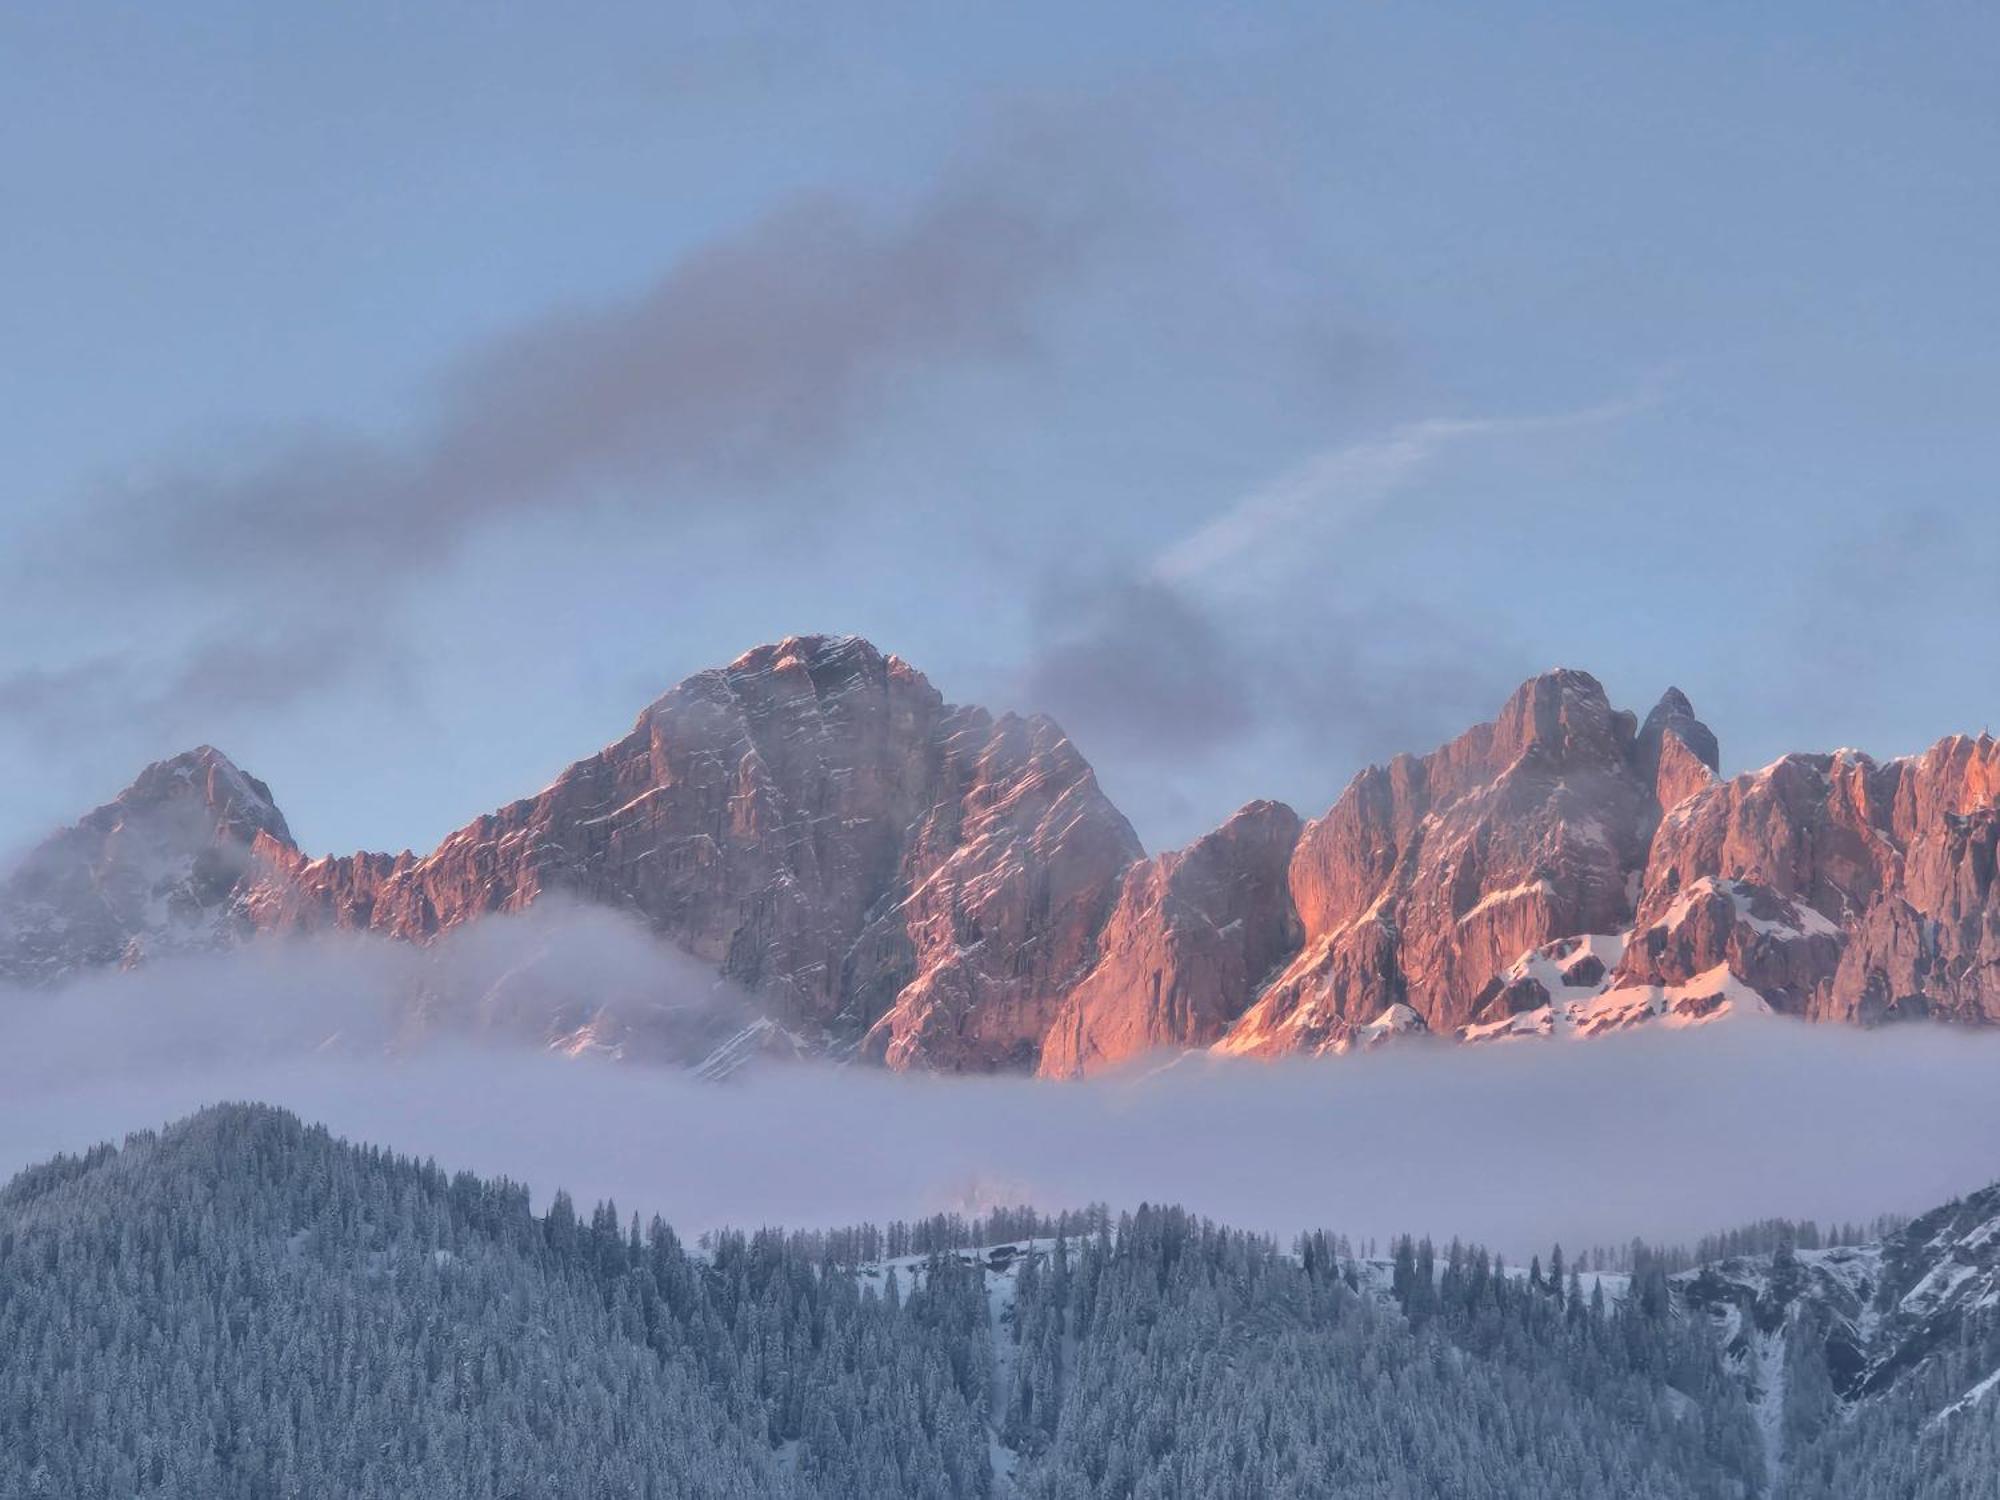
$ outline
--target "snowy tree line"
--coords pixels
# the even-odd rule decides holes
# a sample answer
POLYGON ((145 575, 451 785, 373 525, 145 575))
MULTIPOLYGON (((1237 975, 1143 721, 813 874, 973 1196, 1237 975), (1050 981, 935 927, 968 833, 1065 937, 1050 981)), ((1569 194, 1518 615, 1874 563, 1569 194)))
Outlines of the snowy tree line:
POLYGON ((1786 1460, 1779 1493, 1786 1500, 1990 1500, 2000 1489, 2000 1356, 2000 1310, 1986 1307, 1968 1318, 1949 1341, 1885 1394, 1843 1410, 1825 1365, 1825 1345, 1810 1326, 1794 1330, 1787 1343, 1786 1460))
POLYGON ((1442 1258, 1428 1242, 1398 1242, 1390 1305, 1367 1288, 1368 1272, 1328 1236, 1309 1236, 1291 1257, 1263 1238, 1218 1228, 1175 1209, 1146 1209, 1071 1254, 1066 1245, 1023 1276, 1015 1311, 1020 1346, 1001 1429, 1009 1444, 1031 1456, 1021 1493, 1047 1500, 1099 1495, 1369 1497, 1740 1496, 1758 1493, 1762 1469, 1754 1431, 1704 1329, 1667 1316, 1664 1301, 1626 1310, 1580 1294, 1570 1279, 1512 1279, 1482 1251, 1454 1245, 1442 1258))
POLYGON ((907 1298, 795 1252, 780 1232, 721 1236, 706 1259, 689 1255, 665 1223, 623 1222, 609 1203, 582 1217, 563 1193, 537 1218, 525 1189, 342 1143, 276 1110, 234 1107, 21 1175, 0 1203, 0 1493, 10 1496, 361 1497, 652 1497, 792 1494, 986 1495, 991 1481, 986 1426, 991 1335, 982 1275, 947 1257, 907 1298))
MULTIPOLYGON (((1480 1247, 1400 1240, 1385 1271, 1337 1235, 1307 1235, 1291 1249, 1166 1208, 1048 1217, 1026 1211, 809 1234, 720 1232, 690 1251, 667 1226, 557 1198, 537 1216, 525 1189, 342 1143, 274 1109, 234 1106, 20 1174, 0 1200, 0 1495, 77 1497, 428 1497, 517 1500, 691 1496, 1354 1497, 1746 1497, 1766 1492, 1760 1439, 1704 1321, 1677 1315, 1658 1264, 1613 1301, 1554 1253, 1517 1276, 1480 1247), (997 1240, 1015 1247, 989 1260, 964 1249, 997 1240)), ((1820 1398, 1801 1342, 1794 1495, 1974 1494, 1975 1489, 1899 1489, 1898 1416, 1846 1421, 1820 1398), (1850 1470, 1883 1476, 1867 1491, 1808 1487, 1808 1477, 1850 1470)), ((1990 1460, 1992 1424, 1974 1408, 1948 1439, 1990 1460)), ((1993 1353, 1990 1331, 1936 1378, 1948 1385, 1993 1353)))
MULTIPOLYGON (((890 1260, 1066 1235, 1072 1237, 1094 1233, 1109 1224, 1109 1210, 1102 1204, 1054 1215, 1044 1214, 1028 1206, 1000 1207, 969 1219, 959 1214, 940 1214, 913 1221, 896 1220, 882 1226, 866 1224, 829 1229, 789 1231, 785 1237, 787 1251, 817 1262, 827 1262, 846 1270, 890 1260)), ((711 1250, 724 1232, 710 1232, 696 1242, 704 1252, 711 1250)))
MULTIPOLYGON (((1781 1429, 1784 1464, 1776 1491, 1785 1500, 1988 1500, 2000 1492, 2000 1310, 1989 1303, 1974 1306, 1954 1325, 1910 1344, 1889 1367, 1864 1369, 1860 1399, 1843 1401, 1829 1357, 1835 1320, 1825 1307, 1802 1301, 1785 1327, 1781 1429)), ((1769 1277, 1779 1289, 1801 1276, 1795 1251, 1786 1243, 1774 1254, 1769 1277)))
POLYGON ((1585 1271, 1628 1275, 1643 1268, 1657 1268, 1670 1275, 1729 1258, 1775 1254, 1782 1246, 1803 1251, 1880 1242, 1901 1230, 1909 1221, 1906 1215, 1884 1214, 1863 1222, 1842 1222, 1824 1226, 1811 1219, 1767 1218, 1699 1238, 1694 1245, 1654 1245, 1639 1237, 1616 1246, 1594 1246, 1577 1254, 1576 1264, 1585 1271))

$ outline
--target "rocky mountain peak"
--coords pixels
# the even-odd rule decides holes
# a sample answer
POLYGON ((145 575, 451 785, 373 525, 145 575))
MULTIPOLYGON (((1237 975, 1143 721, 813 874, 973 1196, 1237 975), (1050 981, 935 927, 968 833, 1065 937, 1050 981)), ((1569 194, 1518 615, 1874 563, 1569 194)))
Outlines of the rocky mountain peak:
POLYGON ((1674 806, 1713 782, 1719 769, 1719 744, 1712 730, 1696 715, 1689 698, 1676 687, 1669 687, 1640 726, 1633 752, 1640 777, 1653 786, 1655 799, 1663 809, 1674 806))
POLYGON ((1254 799, 1241 807, 1204 840, 1232 841, 1246 839, 1280 838, 1288 844, 1295 841, 1302 826, 1298 813, 1283 802, 1271 799, 1254 799))
POLYGON ((1129 866, 1097 946, 1098 962, 1065 999, 1042 1043, 1039 1070, 1048 1077, 1086 1075, 1160 1048, 1210 1045, 1220 1040, 1266 980, 1297 948, 1301 930, 1288 885, 1289 865, 1303 826, 1296 812, 1282 803, 1261 799, 1246 805, 1219 827, 1187 847, 1129 866))
MULTIPOLYGON (((1686 952, 1648 934, 1620 968, 1635 919, 1672 906, 1673 890, 1658 893, 1645 865, 1664 809, 1689 807, 1716 782, 1717 743, 1682 692, 1670 688, 1644 722, 1611 705, 1600 682, 1586 672, 1560 668, 1524 682, 1495 717, 1422 758, 1405 756, 1356 778, 1330 812, 1305 828, 1292 861, 1290 891, 1305 932, 1300 950, 1223 1039, 1223 1050, 1258 1054, 1368 1046, 1382 1018, 1407 1008, 1433 1034, 1546 1035, 1561 1001, 1594 999, 1621 982, 1650 986, 1620 997, 1619 1004, 1645 1010, 1673 983, 1703 984, 1689 1006, 1718 1002, 1729 993, 1721 978, 1686 969, 1686 952), (1646 963, 1663 945, 1676 961, 1646 963)), ((1752 933, 1774 931, 1787 912, 1751 904, 1743 895, 1752 933)), ((1716 922, 1735 910, 1726 894, 1702 909, 1716 922)), ((1699 952, 1719 952, 1727 939, 1719 934, 1699 952)))
POLYGON ((285 848, 295 847, 290 831, 265 782, 241 770, 227 755, 210 745, 203 745, 148 766, 110 803, 96 810, 87 821, 122 823, 135 817, 169 816, 185 821, 191 829, 208 828, 215 837, 234 840, 247 846, 263 833, 285 848))
POLYGON ((1638 740, 1642 769, 1649 776, 1658 765, 1660 742, 1670 732, 1712 772, 1719 771, 1719 743, 1714 733, 1696 714, 1687 696, 1676 687, 1669 687, 1646 717, 1639 731, 1638 740))
POLYGON ((151 953, 217 947, 238 937, 248 921, 235 897, 271 862, 294 852, 292 836, 265 783, 244 772, 219 750, 205 745, 150 765, 119 795, 33 849, 0 885, 0 978, 41 983, 82 967, 135 963, 151 953))
POLYGON ((910 673, 909 666, 858 635, 792 635, 751 648, 720 670, 732 680, 743 682, 762 676, 801 674, 816 682, 837 680, 858 675, 881 678, 895 668, 910 673))
POLYGON ((1579 761, 1602 764, 1622 756, 1633 738, 1633 716, 1613 710, 1601 684, 1590 673, 1561 667, 1526 681, 1510 698, 1492 726, 1489 765, 1496 772, 1533 749, 1558 765, 1579 761))
POLYGON ((693 674, 646 709, 628 736, 572 766, 541 792, 472 822, 423 859, 360 855, 294 861, 253 894, 252 909, 268 928, 352 928, 420 942, 494 912, 520 910, 553 893, 626 910, 754 996, 785 1029, 835 1053, 860 1049, 895 1066, 966 1070, 1033 1065, 1050 1012, 1088 965, 1120 873, 1143 853, 1129 825, 1103 794, 1087 761, 1053 721, 950 705, 918 671, 855 636, 797 636, 751 649, 725 666, 693 674))
POLYGON ((1392 807, 1420 818, 1425 807, 1447 803, 1514 772, 1531 780, 1562 775, 1572 770, 1603 769, 1622 762, 1634 738, 1636 718, 1611 707, 1599 682, 1587 672, 1558 668, 1526 680, 1512 693, 1492 720, 1477 724, 1426 755, 1399 754, 1383 766, 1370 766, 1357 775, 1335 805, 1335 812, 1350 802, 1373 807, 1377 816, 1392 807))
POLYGON ((471 822, 426 855, 304 857, 264 785, 207 745, 151 766, 120 796, 50 839, 0 885, 0 978, 34 981, 268 931, 349 928, 417 942, 555 893, 628 912, 756 998, 775 1027, 811 1049, 914 1068, 1089 1073, 1164 1046, 1263 1054, 1368 1047, 1405 1030, 1471 1039, 1596 1034, 1651 1019, 1686 1025, 1749 1009, 1868 1024, 1917 1015, 2000 1022, 2000 748, 1989 736, 1948 738, 1924 754, 1878 763, 1856 752, 1793 755, 1724 782, 1715 735, 1674 687, 1639 721, 1586 672, 1558 668, 1522 683, 1492 718, 1434 750, 1361 771, 1325 814, 1305 824, 1282 803, 1253 802, 1188 847, 1148 858, 1078 748, 1052 720, 950 704, 920 672, 857 636, 801 635, 770 643, 688 678, 644 710, 629 735, 571 766, 540 792, 471 822))

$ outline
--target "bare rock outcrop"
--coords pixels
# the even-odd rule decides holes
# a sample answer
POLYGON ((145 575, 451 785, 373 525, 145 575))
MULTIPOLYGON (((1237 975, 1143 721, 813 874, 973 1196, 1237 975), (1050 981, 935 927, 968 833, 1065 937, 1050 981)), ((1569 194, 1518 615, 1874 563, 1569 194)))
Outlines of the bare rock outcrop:
POLYGON ((1921 1015, 1976 1023, 2000 1019, 2000 894, 1995 891, 1995 846, 2000 834, 2000 753, 1990 736, 1942 740, 1925 754, 1879 763, 1857 752, 1791 756, 1698 794, 1667 814, 1654 841, 1626 968, 1635 976, 1672 979, 1721 961, 1783 1012, 1866 1024, 1921 1015), (1701 924, 1711 936, 1694 945, 1675 935, 1697 898, 1715 902, 1718 915, 1701 924))
POLYGON ((547 789, 452 834, 428 857, 366 855, 299 863, 268 899, 276 924, 362 928, 420 940, 489 912, 519 909, 550 891, 627 910, 761 999, 783 1024, 837 1048, 856 1045, 894 1066, 962 1070, 1031 1066, 1059 996, 1088 965, 1120 872, 1142 852, 1128 824, 1099 790, 1091 769, 1053 722, 950 706, 918 671, 856 638, 804 637, 754 649, 726 667, 692 677, 647 709, 627 737, 565 771, 547 789))
POLYGON ((1719 744, 1713 732, 1696 716, 1689 700, 1679 689, 1670 687, 1651 711, 1639 730, 1634 755, 1638 775, 1653 788, 1654 799, 1661 808, 1670 808, 1714 783, 1719 767, 1719 744))
POLYGON ((1279 802, 1261 801, 1248 804, 1221 827, 1189 846, 1130 867, 1099 942, 1100 960, 1066 998, 1042 1046, 1040 1072, 1051 1077, 1083 1076, 1162 1048, 1205 1047, 1217 1041, 1248 1006, 1263 981, 1297 949, 1300 930, 1287 882, 1289 864, 1302 827, 1297 814, 1279 802))
POLYGON ((871 905, 871 919, 851 952, 842 980, 843 1018, 868 1025, 863 1050, 897 1068, 1033 1068, 1045 1033, 1063 996, 1088 969, 1122 871, 1143 853, 1129 825, 1102 795, 1089 766, 1050 720, 990 719, 982 710, 958 710, 948 721, 931 810, 920 819, 888 890, 871 905))
POLYGON ((1449 1034, 1465 1024, 1497 993, 1500 973, 1526 951, 1568 934, 1622 929, 1630 917, 1630 875, 1640 864, 1658 805, 1640 753, 1634 716, 1611 708, 1597 680, 1581 672, 1557 670, 1523 684, 1497 716, 1422 759, 1407 756, 1359 775, 1328 814, 1306 827, 1292 860, 1291 887, 1306 933, 1301 951, 1222 1042, 1222 1050, 1258 1054, 1340 1048, 1396 1005, 1408 1006, 1430 1031, 1449 1034))
POLYGON ((1877 794, 1867 810, 1880 821, 1880 840, 1869 845, 1888 855, 1877 878, 1861 888, 1873 894, 1847 914, 1847 938, 1838 967, 1810 1008, 1816 1018, 1866 1023, 1921 1016, 1973 1025, 2000 1022, 2000 763, 2000 742, 1983 735, 1943 739, 1923 755, 1889 762, 1874 777, 1877 794))
POLYGON ((127 790, 34 848, 0 884, 0 980, 31 984, 52 982, 82 968, 131 965, 150 955, 223 947, 254 929, 254 916, 240 900, 243 892, 273 860, 284 860, 294 851, 291 835, 265 784, 241 771, 220 751, 206 745, 147 767, 127 790))

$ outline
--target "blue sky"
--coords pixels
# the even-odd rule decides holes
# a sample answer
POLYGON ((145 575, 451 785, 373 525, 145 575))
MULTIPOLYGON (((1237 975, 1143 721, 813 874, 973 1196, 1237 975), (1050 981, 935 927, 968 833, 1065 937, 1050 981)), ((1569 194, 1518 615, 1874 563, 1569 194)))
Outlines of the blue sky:
POLYGON ((1256 794, 1321 812, 1359 765, 1486 717, 1519 677, 1557 662, 1589 668, 1637 710, 1677 682, 1719 732, 1727 767, 1845 743, 1894 754, 1994 717, 2000 360, 2000 16, 1976 5, 854 7, 835 20, 774 6, 239 5, 13 7, 0 16, 0 452, 0 846, 15 845, 117 790, 144 761, 208 740, 269 781, 308 848, 421 847, 611 738, 678 677, 791 631, 860 631, 918 664, 954 699, 1056 712, 1154 848, 1185 840, 1256 794))

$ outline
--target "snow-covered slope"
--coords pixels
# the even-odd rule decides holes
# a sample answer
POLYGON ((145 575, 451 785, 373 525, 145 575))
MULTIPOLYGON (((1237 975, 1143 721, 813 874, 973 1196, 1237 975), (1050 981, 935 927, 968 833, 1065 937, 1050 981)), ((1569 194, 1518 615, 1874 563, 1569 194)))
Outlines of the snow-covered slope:
POLYGON ((1689 1314, 1710 1319, 1760 1421, 1771 1469, 1780 1475, 1800 1454, 1809 1456, 1857 1422, 1905 1432, 1909 1443, 1944 1430, 1957 1417, 1978 1414, 2000 1382, 2000 1184, 1928 1213, 1879 1244, 1790 1251, 1716 1261, 1675 1277, 1675 1295, 1689 1314))

